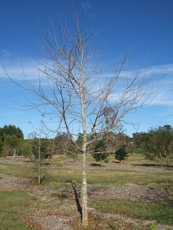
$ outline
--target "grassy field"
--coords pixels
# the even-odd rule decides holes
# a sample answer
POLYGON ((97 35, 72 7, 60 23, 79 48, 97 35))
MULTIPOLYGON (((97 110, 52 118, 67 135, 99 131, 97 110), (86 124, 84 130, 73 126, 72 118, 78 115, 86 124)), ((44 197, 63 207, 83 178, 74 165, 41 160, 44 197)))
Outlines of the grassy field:
MULTIPOLYGON (((134 154, 129 154, 127 159, 124 161, 122 161, 122 164, 127 165, 137 165, 141 166, 145 165, 152 166, 161 166, 166 167, 166 165, 164 161, 160 159, 151 160, 147 159, 141 154, 136 154, 132 153, 134 154)), ((56 155, 58 156, 54 156, 49 162, 54 165, 58 164, 61 162, 62 164, 66 164, 67 161, 71 159, 68 156, 64 155, 56 155)), ((114 163, 119 161, 115 160, 114 155, 110 155, 108 159, 108 163, 114 163)), ((87 162, 91 163, 95 163, 95 161, 92 155, 88 155, 87 158, 87 162)), ((82 155, 78 155, 76 160, 82 160, 82 155)), ((170 166, 172 166, 173 168, 173 159, 171 160, 170 161, 170 166)))
MULTIPOLYGON (((151 183, 155 183, 159 184, 164 183, 173 183, 173 176, 172 172, 150 172, 152 171, 147 172, 131 170, 111 169, 112 170, 106 169, 99 168, 95 169, 88 169, 88 183, 92 185, 105 185, 109 186, 114 185, 124 185, 128 183, 143 185, 147 185, 151 183)), ((69 183, 75 181, 81 183, 81 169, 75 169, 69 168, 71 169, 61 168, 46 168, 48 169, 43 168, 42 170, 43 184, 49 182, 57 182, 61 183, 62 182, 69 183)), ((18 166, 9 164, 0 164, 0 173, 18 177, 36 179, 37 177, 37 172, 32 167, 28 167, 19 165, 18 166)))
POLYGON ((34 201, 34 199, 32 198, 27 194, 21 191, 0 191, 0 230, 30 230, 34 228, 27 227, 26 223, 24 221, 22 216, 25 211, 29 208, 34 201))
POLYGON ((99 201, 91 200, 90 203, 93 207, 104 212, 118 214, 116 213, 125 215, 129 217, 140 218, 148 220, 156 220, 158 223, 163 224, 173 224, 173 220, 172 216, 173 212, 173 207, 170 207, 157 204, 153 203, 149 203, 147 204, 143 202, 121 201, 123 200, 103 200, 99 201))
MULTIPOLYGON (((171 168, 165 171, 165 167, 164 162, 157 161, 155 162, 147 160, 141 155, 132 154, 127 160, 120 164, 116 163, 114 158, 111 156, 108 164, 103 164, 103 167, 88 168, 88 184, 91 186, 107 186, 105 187, 117 186, 120 188, 125 185, 138 185, 146 187, 152 185, 159 188, 165 188, 173 191, 173 172, 171 168), (147 167, 160 169, 158 170, 142 170, 147 167), (139 167, 142 166, 140 170, 136 170, 135 165, 139 167), (111 168, 115 165, 115 169, 111 168)), ((106 219, 102 216, 93 215, 93 213, 90 213, 90 226, 86 229, 90 230, 97 229, 101 230, 105 229, 145 230, 157 230, 156 225, 159 224, 173 225, 172 215, 173 209, 170 205, 164 205, 154 201, 150 202, 126 200, 104 199, 104 196, 102 200, 90 198, 89 201, 89 207, 94 209, 102 213, 116 214, 124 217, 128 217, 142 220, 155 221, 147 226, 143 227, 132 225, 120 220, 115 221, 111 219, 106 219), (103 222, 106 224, 107 228, 103 228, 98 224, 103 222)), ((54 212, 55 208, 62 215, 70 216, 74 209, 75 205, 75 201, 71 199, 73 195, 68 192, 58 192, 58 189, 62 186, 70 185, 71 181, 76 181, 77 185, 81 183, 81 171, 80 167, 73 167, 74 163, 80 161, 81 156, 74 162, 66 156, 57 156, 47 162, 51 165, 57 167, 48 167, 42 169, 42 183, 40 187, 35 185, 34 189, 44 190, 44 188, 54 189, 54 194, 43 197, 44 202, 37 207, 43 210, 50 208, 49 212, 54 212)), ((27 227, 23 218, 22 213, 30 212, 30 208, 34 202, 34 198, 21 191, 0 191, 0 198, 1 202, 0 209, 0 230, 24 230, 37 229, 33 227, 27 227)), ((8 162, 0 163, 0 174, 3 175, 13 176, 19 178, 29 178, 36 182, 37 172, 30 164, 24 165, 16 165, 8 162)), ((80 219, 76 219, 76 221, 71 222, 70 225, 74 230, 81 229, 80 223, 80 219)), ((92 157, 88 155, 88 163, 95 163, 92 157)), ((15 159, 17 161, 28 161, 25 159, 20 157, 15 159)), ((173 198, 169 196, 169 200, 173 200, 173 198)))

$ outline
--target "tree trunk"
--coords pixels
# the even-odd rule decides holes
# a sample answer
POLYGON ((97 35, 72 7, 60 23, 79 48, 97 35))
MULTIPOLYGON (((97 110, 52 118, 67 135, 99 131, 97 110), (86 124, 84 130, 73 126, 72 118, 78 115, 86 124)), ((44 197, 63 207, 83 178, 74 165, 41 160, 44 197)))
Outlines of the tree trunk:
POLYGON ((40 166, 40 162, 38 160, 38 167, 37 165, 38 169, 38 185, 40 185, 41 181, 41 173, 40 166))
POLYGON ((17 156, 16 155, 16 149, 14 147, 13 152, 13 157, 17 156))
POLYGON ((166 166, 169 167, 169 156, 167 154, 166 161, 166 166))
POLYGON ((82 226, 88 226, 88 208, 87 203, 88 199, 87 190, 87 170, 86 166, 87 156, 87 139, 86 128, 86 124, 84 112, 84 105, 82 106, 82 110, 83 128, 83 147, 82 145, 83 154, 82 171, 82 226))
POLYGON ((83 144, 82 149, 83 153, 82 178, 82 226, 88 226, 88 211, 87 202, 88 198, 87 193, 87 172, 86 167, 87 143, 87 138, 86 125, 85 106, 85 100, 86 100, 85 96, 83 78, 83 61, 84 49, 83 51, 81 44, 81 40, 80 42, 81 54, 80 73, 80 91, 81 109, 82 120, 83 134, 83 144))
POLYGON ((38 165, 37 163, 38 171, 38 185, 40 185, 41 181, 41 167, 40 169, 41 165, 41 142, 40 137, 39 135, 39 140, 38 153, 38 165))
MULTIPOLYGON (((88 198, 87 191, 87 178, 86 161, 86 154, 87 156, 86 149, 86 140, 84 140, 83 145, 83 160, 82 164, 83 162, 82 173, 82 225, 84 226, 88 226, 88 217, 87 202, 88 198)), ((86 139, 85 137, 84 139, 86 139)))

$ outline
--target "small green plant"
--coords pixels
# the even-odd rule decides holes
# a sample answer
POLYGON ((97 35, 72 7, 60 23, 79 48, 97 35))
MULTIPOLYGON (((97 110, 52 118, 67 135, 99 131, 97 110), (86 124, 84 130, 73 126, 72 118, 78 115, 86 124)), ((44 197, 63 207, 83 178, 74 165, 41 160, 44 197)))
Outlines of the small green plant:
POLYGON ((155 223, 151 222, 153 223, 148 224, 147 228, 148 226, 148 230, 157 230, 157 225, 156 227, 155 223))
POLYGON ((56 163, 56 166, 59 167, 63 167, 63 164, 61 163, 56 163))

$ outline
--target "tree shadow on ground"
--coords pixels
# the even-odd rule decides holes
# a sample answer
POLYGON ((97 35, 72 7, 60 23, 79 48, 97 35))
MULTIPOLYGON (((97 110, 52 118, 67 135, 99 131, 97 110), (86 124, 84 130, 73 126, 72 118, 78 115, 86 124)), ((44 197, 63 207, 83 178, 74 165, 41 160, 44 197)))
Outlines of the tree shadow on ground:
POLYGON ((150 167, 162 167, 169 168, 173 168, 173 166, 172 165, 168 166, 161 164, 151 164, 147 163, 149 164, 146 163, 144 164, 132 164, 133 166, 137 166, 150 167))
POLYGON ((98 167, 102 167, 102 165, 98 163, 91 163, 90 166, 98 167))
POLYGON ((79 195, 76 188, 76 184, 72 183, 71 184, 72 188, 74 192, 76 205, 77 207, 78 212, 80 213, 81 220, 82 222, 82 208, 79 201, 79 195))

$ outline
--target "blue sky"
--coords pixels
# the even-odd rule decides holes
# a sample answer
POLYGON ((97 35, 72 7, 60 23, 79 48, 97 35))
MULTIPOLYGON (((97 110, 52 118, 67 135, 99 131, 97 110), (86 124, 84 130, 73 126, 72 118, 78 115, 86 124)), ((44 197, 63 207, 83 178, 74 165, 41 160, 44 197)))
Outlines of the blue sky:
POLYGON ((50 25, 50 20, 56 22, 59 16, 62 22, 66 21, 71 29, 74 25, 73 20, 74 11, 78 11, 81 25, 84 30, 88 30, 92 28, 99 34, 95 40, 93 45, 97 48, 103 47, 100 56, 100 65, 105 65, 110 73, 112 71, 115 63, 130 50, 130 56, 128 62, 128 71, 134 71, 139 68, 144 68, 147 75, 154 76, 154 86, 157 91, 151 103, 138 111, 127 116, 127 121, 136 123, 135 127, 127 125, 125 128, 128 134, 138 131, 145 131, 152 127, 167 124, 173 125, 173 43, 173 0, 73 0, 55 0, 0 0, 0 128, 6 124, 14 124, 22 129, 26 137, 33 129, 29 123, 30 121, 37 126, 41 117, 36 111, 21 111, 6 107, 16 107, 14 100, 22 104, 23 100, 23 96, 18 88, 13 85, 7 78, 2 66, 4 65, 9 74, 16 80, 22 75, 21 62, 27 75, 34 77, 36 73, 31 63, 31 58, 39 58, 37 54, 38 48, 41 43, 41 38, 40 29, 50 25))

